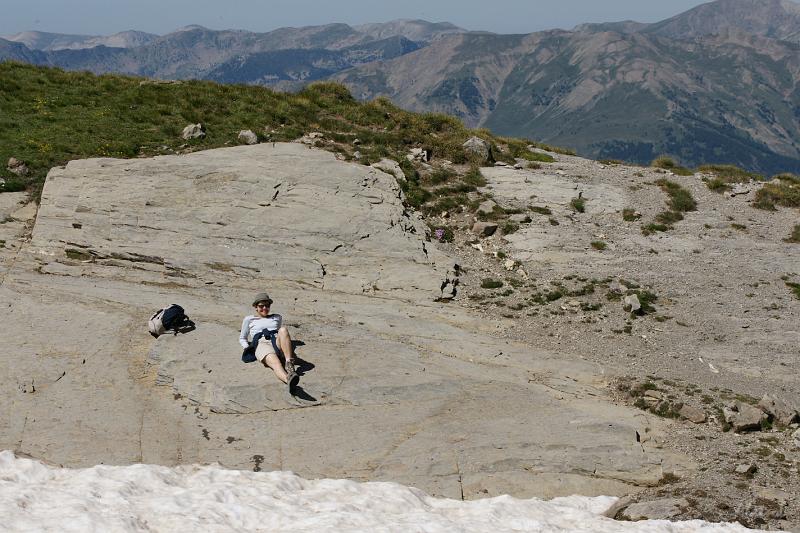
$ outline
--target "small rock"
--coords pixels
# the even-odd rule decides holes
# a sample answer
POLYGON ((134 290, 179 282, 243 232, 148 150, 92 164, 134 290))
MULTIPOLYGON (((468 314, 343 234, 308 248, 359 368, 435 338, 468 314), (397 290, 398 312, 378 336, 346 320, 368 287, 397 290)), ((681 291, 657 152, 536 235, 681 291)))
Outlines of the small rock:
POLYGON ((237 139, 240 143, 243 143, 249 145, 253 145, 258 143, 258 139, 255 133, 251 130, 243 130, 239 132, 237 139))
POLYGON ((480 236, 488 237, 492 235, 497 231, 498 225, 494 223, 484 222, 476 222, 472 228, 472 232, 480 236))
POLYGON ((357 138, 353 140, 352 144, 355 146, 357 146, 361 144, 361 143, 360 139, 357 138))
POLYGON ((7 170, 13 173, 18 176, 24 176, 28 174, 29 170, 27 166, 23 161, 19 160, 14 157, 8 159, 7 170))
POLYGON ((509 217, 509 221, 519 224, 526 223, 530 223, 532 220, 529 215, 521 214, 514 214, 509 217))
POLYGON ((494 210, 497 205, 493 200, 487 200, 480 204, 477 210, 478 214, 491 214, 494 210))
POLYGON ((665 399, 666 395, 663 392, 659 391, 651 390, 647 390, 644 394, 645 397, 655 398, 660 400, 665 399))
POLYGON ((504 162, 500 161, 496 162, 495 162, 494 166, 499 167, 508 167, 508 164, 504 162))
POLYGON ((472 136, 462 146, 468 158, 473 159, 477 159, 481 164, 490 160, 490 146, 488 142, 478 137, 472 136))
POLYGON ((798 429, 792 433, 791 437, 795 447, 800 449, 800 429, 798 429))
POLYGON ((757 473, 757 465, 753 464, 741 464, 735 467, 735 473, 741 475, 751 475, 757 473))
POLYGON ((615 280, 610 284, 608 288, 610 293, 618 295, 624 294, 628 289, 617 280, 615 280))
POLYGON ((641 304, 638 298, 635 294, 624 296, 623 303, 623 309, 627 312, 635 313, 641 311, 641 304))
POLYGON ((780 506, 784 506, 795 499, 793 495, 785 491, 779 489, 764 487, 757 487, 755 490, 755 494, 757 498, 774 503, 780 506))
POLYGON ((512 271, 516 268, 517 264, 514 260, 507 259, 504 264, 504 268, 508 271, 512 271))
POLYGON ((701 409, 696 408, 688 405, 684 405, 680 410, 679 413, 683 418, 688 420, 693 423, 698 424, 706 422, 707 416, 705 412, 701 409))
POLYGON ((524 168, 522 164, 523 163, 516 163, 513 168, 517 170, 520 170, 524 168))
POLYGON ((361 152, 359 151, 355 151, 353 154, 353 158, 356 160, 360 160, 362 156, 361 152))
POLYGON ((620 513, 621 518, 625 520, 637 521, 642 520, 667 520, 676 517, 691 506, 686 499, 680 498, 675 499, 665 499, 646 502, 642 502, 630 505, 620 513))
POLYGON ((203 138, 207 135, 204 127, 200 122, 196 124, 190 124, 185 127, 182 132, 182 138, 186 140, 199 138, 203 138))

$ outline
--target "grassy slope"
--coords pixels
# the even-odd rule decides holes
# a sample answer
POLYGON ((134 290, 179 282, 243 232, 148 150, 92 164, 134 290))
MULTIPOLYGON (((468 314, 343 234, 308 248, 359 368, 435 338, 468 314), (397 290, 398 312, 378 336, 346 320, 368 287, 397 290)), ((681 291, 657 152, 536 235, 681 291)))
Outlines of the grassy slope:
MULTIPOLYGON (((366 103, 356 102, 344 87, 331 83, 316 84, 297 94, 278 93, 261 87, 219 84, 203 81, 159 83, 118 75, 99 76, 7 62, 0 65, 0 162, 4 163, 12 156, 24 161, 33 171, 24 184, 34 192, 39 190, 49 168, 80 158, 103 156, 126 158, 168 153, 186 144, 192 149, 213 148, 236 142, 238 131, 252 128, 262 139, 267 135, 275 141, 293 140, 310 131, 321 131, 328 138, 352 148, 352 140, 360 138, 364 164, 388 155, 402 161, 410 146, 429 148, 437 155, 457 162, 465 157, 460 145, 473 133, 494 141, 487 131, 471 132, 454 118, 438 114, 418 114, 406 112, 381 99, 366 103), (209 132, 204 140, 184 141, 180 135, 184 125, 202 122, 209 132)), ((1 164, 0 177, 14 178, 1 164)))

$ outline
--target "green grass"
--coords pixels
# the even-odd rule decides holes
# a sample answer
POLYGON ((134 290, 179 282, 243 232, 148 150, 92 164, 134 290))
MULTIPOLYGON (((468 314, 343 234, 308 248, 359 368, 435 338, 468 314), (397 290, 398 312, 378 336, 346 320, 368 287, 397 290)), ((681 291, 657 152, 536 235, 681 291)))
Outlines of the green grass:
POLYGON ((797 283, 785 281, 786 285, 792 290, 794 294, 797 299, 800 299, 800 283, 797 283))
POLYGON ((684 167, 677 165, 674 160, 667 156, 660 156, 651 162, 651 166, 657 168, 668 170, 677 175, 684 176, 689 176, 694 174, 692 171, 684 167))
MULTIPOLYGON (((361 163, 368 164, 386 156, 399 161, 408 179, 401 185, 409 205, 419 207, 430 201, 437 201, 443 195, 432 195, 431 188, 458 180, 448 171, 439 169, 423 180, 405 157, 411 147, 421 147, 430 151, 438 158, 461 164, 469 162, 461 145, 472 135, 478 135, 495 144, 505 141, 485 130, 469 130, 456 117, 435 113, 418 114, 404 111, 383 97, 363 104, 354 99, 343 85, 330 82, 313 83, 298 93, 281 93, 262 87, 243 85, 226 85, 205 81, 188 81, 161 83, 123 75, 95 75, 85 72, 72 72, 11 62, 0 62, 0 161, 6 161, 12 156, 25 162, 31 171, 29 176, 19 179, 0 165, 0 176, 7 181, 2 191, 28 190, 37 196, 49 169, 75 159, 94 157, 130 158, 171 153, 177 150, 202 150, 235 144, 239 130, 252 129, 262 140, 291 141, 313 130, 323 133, 320 146, 352 160, 354 149, 352 141, 360 138, 361 163), (207 133, 206 138, 187 141, 181 138, 181 131, 188 123, 203 123, 207 133)), ((462 183, 474 187, 486 184, 476 169, 467 173, 462 183)), ((518 145, 537 144, 526 140, 512 140, 518 145)))
POLYGON ((631 208, 625 208, 622 212, 622 217, 624 221, 628 222, 632 222, 638 220, 642 216, 637 213, 635 209, 631 208))
POLYGON ((581 213, 585 213, 585 199, 576 197, 571 200, 570 205, 576 212, 581 213))
POLYGON ((753 206, 760 209, 769 210, 776 210, 776 206, 800 208, 800 177, 787 174, 783 175, 775 176, 773 180, 763 186, 757 193, 753 202, 753 206))
POLYGON ((710 173, 714 175, 714 178, 706 180, 706 184, 709 189, 715 192, 722 193, 732 188, 730 184, 751 182, 751 180, 760 181, 764 179, 762 175, 748 171, 733 165, 712 165, 709 164, 698 167, 699 171, 710 173))
POLYGON ((793 243, 797 244, 800 243, 800 224, 794 225, 794 227, 792 232, 788 238, 783 240, 788 243, 793 243))
POLYGON ((668 194, 669 198, 668 205, 672 211, 683 212, 696 211, 697 205, 690 192, 676 183, 663 178, 656 181, 657 185, 668 194))
POLYGON ((481 283, 481 288, 488 289, 495 289, 503 287, 504 283, 500 280, 495 280, 491 278, 484 278, 481 283))
POLYGON ((529 209, 534 212, 539 214, 548 216, 552 215, 552 211, 547 207, 537 206, 530 206, 529 209))
POLYGON ((601 251, 606 249, 608 244, 602 241, 594 241, 590 243, 593 249, 601 251))

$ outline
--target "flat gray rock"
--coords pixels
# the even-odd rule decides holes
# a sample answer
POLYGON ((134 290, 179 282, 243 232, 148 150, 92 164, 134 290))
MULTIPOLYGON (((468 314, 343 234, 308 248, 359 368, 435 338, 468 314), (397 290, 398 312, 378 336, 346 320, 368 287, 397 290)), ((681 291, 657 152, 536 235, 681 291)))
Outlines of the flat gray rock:
POLYGON ((0 360, 0 449, 13 449, 59 464, 77 467, 99 464, 220 462, 225 467, 293 470, 303 476, 397 481, 443 496, 475 498, 504 493, 522 497, 597 494, 624 495, 658 483, 664 472, 662 452, 635 437, 660 431, 662 422, 636 410, 614 406, 605 400, 603 369, 571 356, 496 337, 499 321, 476 317, 459 305, 436 302, 453 262, 425 240, 426 227, 403 208, 396 179, 377 169, 336 160, 334 155, 299 144, 272 143, 137 160, 93 159, 73 162, 49 172, 33 232, 0 283, 0 306, 4 311, 0 360), (304 362, 300 385, 320 404, 305 408, 287 401, 285 386, 259 363, 241 363, 238 330, 253 293, 268 290, 299 346, 296 353, 304 362), (153 311, 171 303, 181 304, 198 326, 191 334, 150 338, 145 325, 153 311))

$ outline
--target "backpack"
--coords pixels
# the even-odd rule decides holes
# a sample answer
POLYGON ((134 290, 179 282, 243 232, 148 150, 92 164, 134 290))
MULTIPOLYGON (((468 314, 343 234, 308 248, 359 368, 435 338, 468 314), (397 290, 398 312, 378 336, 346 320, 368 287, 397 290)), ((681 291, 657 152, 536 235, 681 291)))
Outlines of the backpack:
POLYGON ((179 333, 187 333, 195 329, 195 325, 185 313, 183 308, 175 303, 156 312, 150 319, 148 323, 148 327, 150 334, 155 338, 172 330, 175 336, 179 333))

